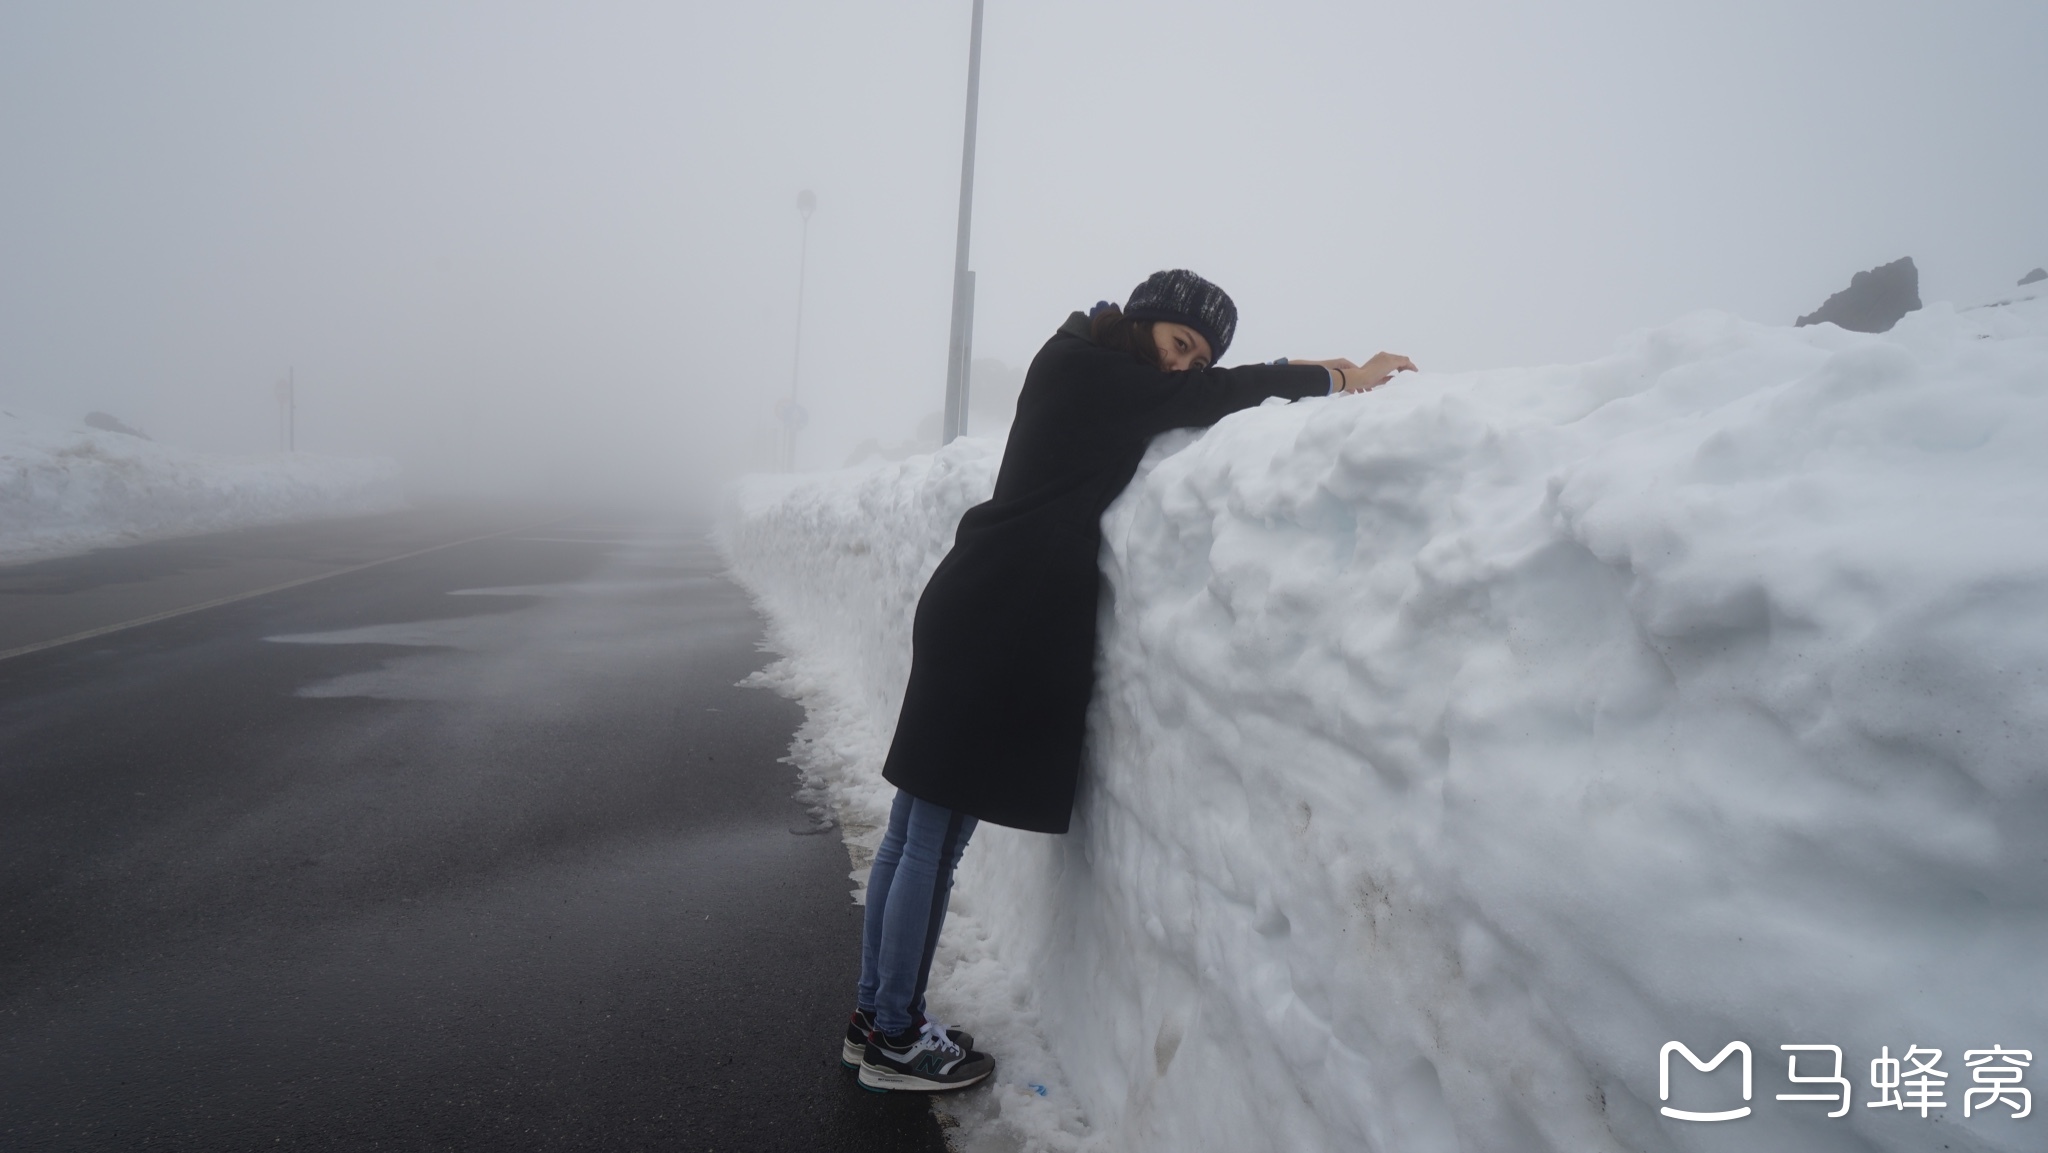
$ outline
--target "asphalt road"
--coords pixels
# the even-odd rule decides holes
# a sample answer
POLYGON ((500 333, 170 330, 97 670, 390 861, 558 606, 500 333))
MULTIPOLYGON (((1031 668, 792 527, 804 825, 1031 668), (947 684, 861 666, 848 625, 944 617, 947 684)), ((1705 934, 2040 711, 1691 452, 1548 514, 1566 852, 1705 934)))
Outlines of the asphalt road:
POLYGON ((577 520, 506 532, 520 517, 469 511, 196 538, 0 570, 0 650, 331 571, 339 575, 0 661, 0 1149, 943 1150, 922 1097, 862 1093, 836 1059, 857 962, 858 925, 840 839, 792 800, 794 771, 779 762, 800 715, 792 702, 735 684, 764 663, 758 621, 697 530, 577 520))

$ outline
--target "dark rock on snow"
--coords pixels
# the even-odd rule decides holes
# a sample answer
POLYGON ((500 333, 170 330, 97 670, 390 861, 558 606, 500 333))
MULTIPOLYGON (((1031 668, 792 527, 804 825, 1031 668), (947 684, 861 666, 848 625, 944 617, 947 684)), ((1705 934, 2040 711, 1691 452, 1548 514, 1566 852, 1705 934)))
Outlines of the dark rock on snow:
POLYGON ((1897 261, 1855 274, 1848 288, 1831 296, 1818 310, 1797 320, 1796 327, 1829 322, 1851 331, 1874 333, 1889 331, 1906 313, 1921 308, 1918 292, 1918 273, 1911 257, 1903 257, 1897 261))
POLYGON ((88 414, 83 418, 83 423, 91 428, 134 436, 146 440, 151 439, 147 434, 126 424, 110 414, 96 411, 88 414))
POLYGON ((2025 286, 2048 278, 2048 269, 2036 267, 2021 278, 2018 282, 2018 286, 2025 286))

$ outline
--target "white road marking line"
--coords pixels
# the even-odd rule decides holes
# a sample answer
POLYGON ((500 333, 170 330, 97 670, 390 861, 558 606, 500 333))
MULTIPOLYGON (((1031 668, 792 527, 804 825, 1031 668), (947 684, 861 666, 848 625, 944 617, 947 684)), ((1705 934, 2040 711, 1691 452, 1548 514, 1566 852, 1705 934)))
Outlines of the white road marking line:
POLYGON ((529 525, 436 545, 393 556, 210 600, 64 636, 0 651, 0 661, 78 642, 184 615, 249 599, 470 543, 533 530, 544 526, 529 525))

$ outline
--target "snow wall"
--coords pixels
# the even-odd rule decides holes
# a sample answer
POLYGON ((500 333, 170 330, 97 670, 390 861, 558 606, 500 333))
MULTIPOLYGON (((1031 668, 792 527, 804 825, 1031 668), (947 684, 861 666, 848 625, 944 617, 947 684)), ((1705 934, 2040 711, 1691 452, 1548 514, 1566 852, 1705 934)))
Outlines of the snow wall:
MULTIPOLYGON (((1072 832, 1058 838, 984 826, 965 857, 932 996, 935 1015, 974 1028, 1001 1062, 997 1085, 937 1102, 965 1117, 964 1147, 1130 1150, 2017 1150, 2043 1147, 2048 1116, 2016 1118, 2017 1096, 1966 1104, 1968 1050, 2048 1048, 2048 297, 1960 311, 1935 304, 1883 335, 1768 327, 1707 313, 1628 339, 1613 356, 1585 365, 1408 378, 1368 395, 1271 404, 1159 442, 1105 522, 1103 647, 1088 766, 1072 832), (1938 1048, 1942 1109, 1873 1108, 1872 1059, 1938 1048), (1787 1082, 1787 1043, 1840 1046, 1850 1105, 1776 1100, 1840 1087, 1787 1082), (1735 1056, 1709 1076, 1672 1057, 1671 1099, 1660 1099, 1660 1048, 1674 1040, 1706 1060, 1737 1040, 1754 1054, 1754 1096, 1743 1101, 1735 1056), (1660 1109, 1717 1112, 1750 1107, 1728 1123, 1672 1119, 1660 1109)), ((1000 447, 969 440, 900 464, 810 477, 749 480, 732 493, 720 533, 734 573, 757 595, 783 659, 762 677, 809 706, 793 755, 864 861, 892 791, 877 776, 906 675, 913 606, 962 512, 990 491, 1000 447)), ((1799 1052, 1801 1076, 1833 1073, 1832 1055, 1799 1052)))
POLYGON ((398 466, 394 461, 333 458, 301 453, 244 458, 221 457, 64 422, 0 413, 0 563, 20 562, 118 544, 289 521, 376 513, 406 507, 398 466))

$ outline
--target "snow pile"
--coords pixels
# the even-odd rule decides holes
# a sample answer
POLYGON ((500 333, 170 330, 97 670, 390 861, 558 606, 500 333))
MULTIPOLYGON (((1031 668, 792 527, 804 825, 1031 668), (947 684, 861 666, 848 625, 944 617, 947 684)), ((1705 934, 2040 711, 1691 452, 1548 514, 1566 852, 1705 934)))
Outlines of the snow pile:
POLYGON ((398 466, 392 461, 329 458, 299 454, 237 459, 213 456, 79 425, 0 413, 0 563, 11 563, 136 541, 303 519, 375 513, 405 507, 398 466))
MULTIPOLYGON (((977 1030, 1004 1063, 997 1086, 941 1104, 969 1113, 969 1146, 1138 1150, 2037 1149, 2046 1119, 1982 1100, 1965 1120, 1966 1049, 2021 1048, 2048 1062, 2048 763, 2048 294, 1978 310, 1931 305, 1883 335, 1767 327, 1712 313, 1690 316, 1586 365, 1406 379, 1375 394, 1272 405, 1161 442, 1104 525, 1111 586, 1089 764, 1072 834, 1058 839, 985 826, 964 861, 933 1007, 977 1030), (1870 1062, 1938 1047, 1945 1110, 1875 1108, 1870 1062), (1775 1098, 1834 1089, 1787 1082, 1784 1044, 1840 1045, 1853 1107, 1775 1098), (1707 1059, 1735 1040, 1755 1053, 1754 1097, 1675 1058, 1671 1100, 1660 1100, 1659 1049, 1674 1040, 1707 1059), (1751 1115, 1725 1124, 1669 1119, 1660 1106, 1707 1112, 1747 1105, 1751 1115)), ((725 547, 790 655, 769 677, 812 707, 796 759, 850 813, 876 820, 878 769, 907 667, 910 611, 960 512, 989 488, 990 446, 970 443, 893 467, 743 488, 727 514, 725 547)), ((1831 1055, 1804 1053, 1800 1074, 1831 1073, 1831 1055)))
POLYGON ((879 777, 910 666, 910 629, 920 590, 950 546, 960 516, 992 492, 1000 447, 983 439, 963 438, 937 454, 817 476, 755 476, 734 487, 719 526, 719 545, 756 600, 768 609, 774 644, 787 657, 763 673, 762 681, 806 702, 807 715, 794 751, 821 803, 832 804, 855 856, 854 881, 864 887, 868 862, 881 837, 895 790, 879 777))

